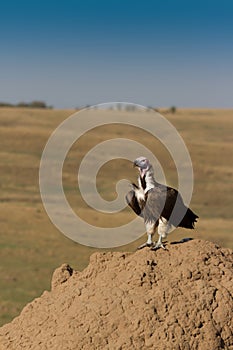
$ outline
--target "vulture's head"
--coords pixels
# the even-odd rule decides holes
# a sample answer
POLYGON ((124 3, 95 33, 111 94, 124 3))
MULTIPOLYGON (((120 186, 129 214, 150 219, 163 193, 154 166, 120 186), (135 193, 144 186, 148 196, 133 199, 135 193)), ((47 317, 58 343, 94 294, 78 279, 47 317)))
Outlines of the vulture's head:
POLYGON ((148 159, 142 156, 143 157, 140 157, 135 160, 134 161, 134 166, 138 168, 141 176, 144 176, 147 172, 147 171, 151 169, 152 167, 148 159))

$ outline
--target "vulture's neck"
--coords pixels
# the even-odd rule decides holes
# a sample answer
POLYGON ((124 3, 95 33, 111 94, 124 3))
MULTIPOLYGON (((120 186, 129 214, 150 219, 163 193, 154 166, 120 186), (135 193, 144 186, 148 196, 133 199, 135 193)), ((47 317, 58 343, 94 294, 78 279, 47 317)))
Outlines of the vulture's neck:
POLYGON ((144 174, 141 173, 139 177, 139 187, 143 188, 145 194, 146 193, 151 189, 154 188, 157 184, 156 180, 154 178, 154 174, 152 166, 148 171, 144 174))

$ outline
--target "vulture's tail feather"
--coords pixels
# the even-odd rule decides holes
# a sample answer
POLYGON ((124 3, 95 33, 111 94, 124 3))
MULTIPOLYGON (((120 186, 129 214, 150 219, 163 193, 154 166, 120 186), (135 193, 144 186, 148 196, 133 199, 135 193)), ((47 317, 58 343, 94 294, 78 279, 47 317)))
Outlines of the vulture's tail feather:
POLYGON ((192 210, 188 208, 183 218, 178 226, 181 227, 190 229, 194 229, 196 221, 197 221, 198 217, 192 210))

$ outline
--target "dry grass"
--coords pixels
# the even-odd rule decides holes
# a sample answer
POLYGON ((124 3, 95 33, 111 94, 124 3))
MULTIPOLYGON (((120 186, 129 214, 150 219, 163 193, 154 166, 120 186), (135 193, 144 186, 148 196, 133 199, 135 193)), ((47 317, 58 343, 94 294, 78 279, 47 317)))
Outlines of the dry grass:
MULTIPOLYGON (((0 210, 1 225, 0 242, 1 253, 0 284, 0 320, 1 324, 6 323, 19 313, 24 305, 49 287, 49 282, 53 269, 64 262, 68 262, 76 269, 82 270, 87 264, 91 253, 97 249, 82 246, 67 239, 53 226, 43 208, 40 197, 38 182, 38 173, 40 158, 46 142, 52 131, 74 111, 39 110, 4 108, 0 108, 1 191, 0 210)), ((165 114, 182 135, 191 155, 194 167, 195 185, 191 207, 200 217, 196 230, 190 234, 194 237, 203 238, 214 241, 225 247, 233 248, 232 233, 232 209, 233 205, 232 192, 233 187, 232 180, 233 169, 232 140, 233 110, 206 110, 180 110, 175 114, 165 114)), ((84 136, 71 148, 64 165, 63 179, 65 191, 72 208, 90 223, 101 226, 116 226, 128 221, 134 214, 128 209, 115 216, 93 212, 81 199, 77 189, 76 170, 86 152, 101 141, 114 137, 128 137, 141 142, 155 153, 165 170, 167 181, 174 186, 178 185, 174 163, 164 147, 143 131, 130 127, 116 125, 96 129, 84 136)), ((107 163, 100 171, 97 184, 103 198, 110 200, 116 195, 115 184, 122 177, 135 181, 136 175, 129 162, 119 160, 107 163)), ((133 250, 146 238, 142 237, 136 242, 114 250, 133 250)), ((178 228, 169 238, 173 240, 186 236, 188 232, 178 228)))

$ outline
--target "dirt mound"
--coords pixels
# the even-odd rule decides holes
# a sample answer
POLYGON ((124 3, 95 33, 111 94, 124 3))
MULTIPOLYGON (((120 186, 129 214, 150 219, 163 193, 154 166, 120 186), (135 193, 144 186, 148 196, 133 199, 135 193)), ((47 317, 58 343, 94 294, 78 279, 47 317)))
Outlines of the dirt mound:
POLYGON ((96 253, 91 256, 89 266, 82 272, 73 271, 68 265, 64 264, 54 272, 51 292, 46 291, 38 298, 24 308, 20 316, 16 318, 10 323, 0 328, 0 339, 1 349, 31 349, 35 350, 86 349, 193 349, 233 349, 232 323, 233 315, 232 288, 232 272, 233 254, 231 250, 220 248, 212 243, 199 240, 194 240, 181 244, 168 245, 168 251, 161 250, 154 252, 146 249, 132 253, 96 253))

